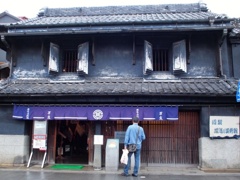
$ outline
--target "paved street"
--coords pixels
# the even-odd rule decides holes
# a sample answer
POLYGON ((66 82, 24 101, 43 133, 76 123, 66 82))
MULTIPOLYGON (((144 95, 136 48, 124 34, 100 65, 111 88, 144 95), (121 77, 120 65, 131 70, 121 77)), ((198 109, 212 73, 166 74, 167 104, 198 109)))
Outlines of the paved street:
POLYGON ((107 174, 92 172, 94 173, 88 173, 80 172, 82 173, 71 171, 49 171, 41 170, 37 171, 21 170, 16 170, 0 169, 0 180, 104 180, 135 180, 139 179, 160 180, 239 180, 240 178, 240 173, 226 174, 223 173, 215 174, 193 175, 159 175, 144 175, 137 177, 125 177, 121 176, 118 174, 107 174))

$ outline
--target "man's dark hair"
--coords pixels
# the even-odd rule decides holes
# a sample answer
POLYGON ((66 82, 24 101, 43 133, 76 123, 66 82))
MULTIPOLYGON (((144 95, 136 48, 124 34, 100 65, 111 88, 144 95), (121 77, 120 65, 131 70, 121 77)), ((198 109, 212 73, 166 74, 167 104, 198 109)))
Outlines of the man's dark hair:
POLYGON ((132 120, 134 123, 138 123, 139 122, 139 118, 137 117, 133 117, 132 120))

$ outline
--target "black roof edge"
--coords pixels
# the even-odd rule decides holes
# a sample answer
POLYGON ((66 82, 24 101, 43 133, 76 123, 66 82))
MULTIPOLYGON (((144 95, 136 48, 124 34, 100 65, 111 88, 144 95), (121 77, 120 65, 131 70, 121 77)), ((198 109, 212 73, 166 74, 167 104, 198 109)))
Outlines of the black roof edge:
MULTIPOLYGON (((86 26, 90 27, 99 26, 104 26, 102 27, 109 25, 113 26, 128 25, 133 25, 131 26, 138 25, 148 25, 153 24, 151 25, 159 24, 163 25, 168 24, 187 24, 194 23, 195 26, 195 24, 204 23, 209 24, 209 19, 205 19, 207 20, 197 20, 199 21, 193 20, 172 20, 161 22, 155 22, 151 21, 147 22, 120 22, 116 23, 110 22, 109 23, 105 22, 96 24, 87 23, 75 24, 49 24, 33 25, 29 25, 13 24, 7 25, 8 29, 12 29, 27 28, 31 27, 32 28, 36 28, 43 27, 47 28, 58 27, 74 27, 78 26, 79 27, 86 26)), ((225 18, 221 19, 216 19, 214 20, 214 24, 228 23, 230 24, 236 20, 236 18, 225 18)))
POLYGON ((226 29, 230 30, 234 28, 232 26, 226 27, 222 26, 223 27, 197 27, 191 28, 193 27, 186 28, 188 27, 182 28, 171 28, 173 29, 167 28, 163 29, 155 28, 157 29, 151 28, 147 28, 140 30, 139 28, 135 29, 130 28, 108 29, 102 30, 98 29, 89 31, 90 30, 78 30, 80 31, 74 30, 59 31, 37 32, 32 31, 28 32, 24 31, 24 29, 23 29, 20 31, 16 32, 4 33, 0 33, 0 35, 3 35, 7 37, 16 36, 33 36, 50 35, 54 35, 73 34, 90 34, 109 33, 125 33, 144 32, 174 32, 179 31, 177 32, 196 31, 214 31, 226 29))

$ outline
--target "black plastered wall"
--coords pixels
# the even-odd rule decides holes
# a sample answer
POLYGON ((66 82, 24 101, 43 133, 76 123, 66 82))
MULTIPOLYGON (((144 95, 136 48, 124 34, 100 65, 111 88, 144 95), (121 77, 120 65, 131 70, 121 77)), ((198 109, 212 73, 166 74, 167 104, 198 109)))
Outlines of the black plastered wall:
POLYGON ((0 106, 0 135, 24 135, 28 134, 29 130, 30 126, 31 128, 31 123, 30 121, 18 120, 12 118, 13 108, 13 106, 0 106))
POLYGON ((234 77, 236 78, 240 78, 240 44, 233 44, 232 47, 233 64, 233 69, 234 77))

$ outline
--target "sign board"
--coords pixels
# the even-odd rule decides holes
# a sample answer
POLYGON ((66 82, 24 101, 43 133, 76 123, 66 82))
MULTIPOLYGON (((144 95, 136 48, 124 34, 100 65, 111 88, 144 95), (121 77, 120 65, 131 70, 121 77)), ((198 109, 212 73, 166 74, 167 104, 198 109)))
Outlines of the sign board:
POLYGON ((42 169, 44 166, 44 165, 47 153, 47 121, 45 120, 40 121, 34 120, 33 125, 33 129, 32 144, 32 148, 30 156, 28 162, 27 167, 31 166, 30 165, 33 154, 33 149, 39 149, 40 151, 44 151, 44 155, 41 167, 42 169))
POLYGON ((105 164, 105 170, 108 171, 117 171, 119 166, 119 140, 117 139, 107 139, 106 145, 105 164))
POLYGON ((94 145, 103 145, 103 135, 94 135, 94 145))
POLYGON ((34 123, 33 132, 33 149, 46 150, 47 148, 47 121, 36 121, 35 119, 34 123))
POLYGON ((210 116, 209 126, 210 132, 210 137, 230 137, 239 136, 239 116, 210 116))
POLYGON ((125 133, 127 132, 124 131, 115 131, 114 133, 114 137, 115 139, 119 139, 119 143, 124 144, 125 137, 125 133))

